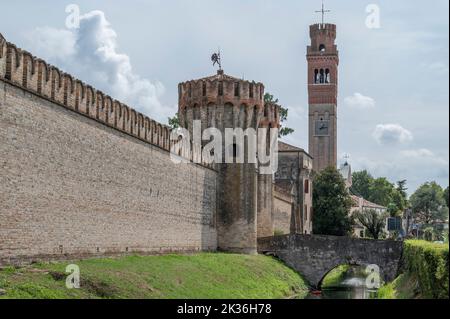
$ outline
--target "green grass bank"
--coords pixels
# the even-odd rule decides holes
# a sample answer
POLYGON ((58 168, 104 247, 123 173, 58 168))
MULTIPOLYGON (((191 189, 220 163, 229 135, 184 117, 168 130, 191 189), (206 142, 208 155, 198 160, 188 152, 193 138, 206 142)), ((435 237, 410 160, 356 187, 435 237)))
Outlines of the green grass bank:
POLYGON ((395 281, 384 286, 379 290, 378 297, 384 299, 411 299, 415 298, 432 299, 449 299, 449 248, 448 244, 439 244, 415 240, 405 242, 404 247, 402 267, 402 273, 395 281))
POLYGON ((273 258, 261 255, 253 256, 213 253, 201 253, 193 255, 131 256, 116 258, 93 259, 71 262, 41 263, 21 268, 7 267, 0 270, 0 298, 28 298, 51 299, 80 298, 119 298, 156 299, 160 298, 175 299, 197 299, 201 298, 212 299, 222 298, 226 299, 287 298, 296 295, 298 299, 308 294, 307 285, 300 275, 280 262, 273 258), (66 276, 65 270, 67 265, 72 263, 78 265, 80 270, 81 285, 80 289, 67 289, 65 284, 66 276))

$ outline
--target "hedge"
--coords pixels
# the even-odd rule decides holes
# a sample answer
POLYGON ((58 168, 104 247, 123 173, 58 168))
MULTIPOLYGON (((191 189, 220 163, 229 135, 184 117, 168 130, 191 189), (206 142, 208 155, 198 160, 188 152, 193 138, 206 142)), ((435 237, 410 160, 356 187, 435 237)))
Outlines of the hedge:
POLYGON ((417 275, 418 283, 422 298, 437 299, 449 299, 449 246, 445 244, 439 244, 416 240, 405 241, 404 252, 403 251, 404 271, 417 275))

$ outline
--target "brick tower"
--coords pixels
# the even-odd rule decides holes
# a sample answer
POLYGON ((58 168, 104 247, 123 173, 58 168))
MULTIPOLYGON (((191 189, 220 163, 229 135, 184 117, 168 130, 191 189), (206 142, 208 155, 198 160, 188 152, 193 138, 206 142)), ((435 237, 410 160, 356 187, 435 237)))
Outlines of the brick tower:
MULTIPOLYGON (((218 248, 221 250, 242 253, 257 253, 257 237, 273 236, 272 209, 272 176, 259 176, 257 165, 248 162, 246 138, 244 155, 245 159, 244 163, 218 163, 214 165, 218 172, 217 214, 218 248)), ((245 131, 248 127, 256 130, 259 126, 267 126, 278 125, 278 110, 268 105, 264 106, 264 84, 246 81, 226 75, 223 70, 219 70, 216 75, 179 84, 179 117, 181 126, 188 129, 192 133, 194 120, 200 120, 202 130, 213 127, 220 130, 224 139, 226 128, 241 128, 245 131)), ((222 158, 225 159, 225 152, 232 153, 235 157, 237 145, 232 145, 232 149, 225 149, 225 143, 222 141, 222 158)))
POLYGON ((337 105, 338 83, 338 74, 339 54, 335 43, 336 35, 336 25, 323 23, 310 25, 310 32, 311 44, 307 49, 308 73, 309 115, 309 152, 313 158, 313 169, 318 172, 330 166, 336 167, 337 163, 337 105))

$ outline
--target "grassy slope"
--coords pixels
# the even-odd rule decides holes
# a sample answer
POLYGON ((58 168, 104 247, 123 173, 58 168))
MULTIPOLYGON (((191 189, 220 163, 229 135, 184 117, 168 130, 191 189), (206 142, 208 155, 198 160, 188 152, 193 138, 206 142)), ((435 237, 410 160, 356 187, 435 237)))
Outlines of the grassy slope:
POLYGON ((381 287, 378 293, 378 298, 383 299, 410 299, 433 298, 428 294, 421 290, 420 277, 420 271, 422 271, 422 276, 426 275, 427 279, 431 281, 430 286, 436 286, 436 284, 443 280, 448 282, 448 244, 439 244, 418 240, 410 240, 405 242, 403 273, 396 280, 381 287), (442 279, 437 277, 436 271, 441 271, 441 275, 447 273, 447 276, 442 279), (431 280, 427 277, 431 275, 431 280))
POLYGON ((7 291, 1 298, 140 298, 181 298, 185 299, 210 298, 284 298, 297 294, 301 297, 307 295, 307 287, 303 279, 295 272, 273 258, 264 256, 251 256, 227 254, 211 254, 204 253, 195 255, 133 256, 111 259, 93 259, 75 262, 80 267, 81 277, 81 289, 66 289, 64 269, 70 263, 37 264, 24 268, 6 268, 0 271, 0 289, 7 291))
POLYGON ((378 292, 378 298, 381 299, 421 299, 419 292, 418 294, 417 280, 414 276, 407 274, 402 274, 392 282, 381 287, 378 292))

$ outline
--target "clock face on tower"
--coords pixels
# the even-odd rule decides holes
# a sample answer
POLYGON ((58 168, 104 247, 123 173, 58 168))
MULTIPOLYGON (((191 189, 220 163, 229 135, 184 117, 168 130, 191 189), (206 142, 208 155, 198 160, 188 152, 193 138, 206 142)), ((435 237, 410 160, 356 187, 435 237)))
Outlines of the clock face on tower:
POLYGON ((315 135, 318 136, 329 136, 329 120, 317 120, 315 124, 315 135))

